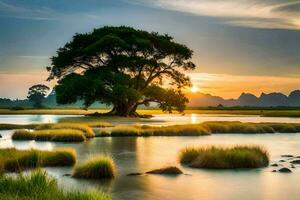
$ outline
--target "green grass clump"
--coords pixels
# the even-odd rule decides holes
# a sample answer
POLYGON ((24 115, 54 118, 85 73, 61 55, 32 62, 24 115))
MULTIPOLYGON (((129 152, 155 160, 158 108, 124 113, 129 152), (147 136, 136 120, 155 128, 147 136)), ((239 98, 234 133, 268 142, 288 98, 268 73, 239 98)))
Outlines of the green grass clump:
POLYGON ((45 141, 64 142, 81 142, 85 141, 86 138, 83 132, 79 130, 71 129, 52 129, 50 130, 37 130, 33 131, 21 130, 17 130, 13 133, 12 138, 14 140, 30 140, 45 141))
POLYGON ((210 135, 209 131, 204 127, 200 125, 196 125, 190 124, 188 125, 177 125, 161 127, 155 127, 157 128, 151 127, 153 128, 148 128, 146 129, 150 130, 152 129, 154 137, 155 136, 197 136, 210 135))
POLYGON ((213 146, 194 148, 188 148, 181 150, 179 157, 180 162, 194 168, 199 168, 222 169, 247 168, 256 168, 268 166, 269 162, 269 155, 267 151, 263 148, 258 146, 241 146, 237 146, 229 147, 223 147, 213 146))
POLYGON ((143 126, 136 125, 134 126, 120 126, 113 128, 110 134, 110 136, 196 136, 209 135, 210 133, 203 127, 199 125, 195 125, 189 124, 191 125, 180 125, 164 126, 160 127, 148 126, 143 125, 143 126))
POLYGON ((114 126, 110 123, 106 122, 92 121, 90 122, 86 121, 88 122, 84 122, 84 124, 90 126, 88 127, 101 128, 108 127, 112 127, 114 126))
POLYGON ((50 177, 44 172, 39 170, 28 175, 24 175, 20 174, 15 177, 11 176, 4 176, 0 177, 0 199, 11 200, 110 200, 111 198, 107 195, 102 193, 96 192, 88 192, 68 191, 70 192, 64 191, 58 186, 57 182, 54 178, 50 177))
POLYGON ((111 133, 109 134, 112 136, 122 137, 123 136, 141 136, 141 134, 142 130, 137 127, 131 126, 119 126, 117 127, 112 129, 111 133))
POLYGON ((115 177, 116 172, 115 165, 112 159, 112 158, 105 156, 99 156, 90 159, 83 164, 75 167, 73 174, 73 177, 77 178, 94 179, 113 178, 115 177))
POLYGON ((166 126, 153 126, 145 125, 117 126, 110 129, 103 129, 97 132, 97 137, 118 136, 131 136, 135 137, 140 136, 201 136, 213 134, 252 134, 277 133, 295 133, 300 132, 300 123, 245 123, 237 121, 210 121, 197 124, 174 125, 166 126))
POLYGON ((10 148, 8 149, 0 149, 0 168, 2 172, 16 172, 21 171, 25 169, 32 168, 52 166, 70 166, 75 164, 76 160, 76 152, 72 149, 59 149, 52 151, 29 150, 18 150, 14 148, 10 148))
POLYGON ((13 133, 12 138, 14 140, 34 140, 35 138, 34 133, 33 135, 30 131, 22 129, 21 130, 17 130, 13 133))
POLYGON ((54 129, 71 129, 78 130, 84 132, 86 138, 90 138, 95 137, 95 135, 92 129, 92 128, 87 125, 83 124, 71 123, 57 123, 53 124, 44 124, 37 127, 36 126, 36 130, 54 129))
POLYGON ((20 129, 33 129, 37 127, 38 126, 40 125, 38 124, 0 124, 0 130, 5 130, 20 129))
POLYGON ((294 123, 261 123, 263 124, 270 127, 275 131, 273 132, 284 133, 295 133, 300 132, 300 124, 294 123))
POLYGON ((268 124, 260 123, 243 123, 238 121, 230 122, 226 121, 228 122, 217 121, 219 122, 203 122, 202 125, 203 126, 207 128, 212 133, 258 133, 274 133, 275 131, 272 127, 267 125, 268 124))

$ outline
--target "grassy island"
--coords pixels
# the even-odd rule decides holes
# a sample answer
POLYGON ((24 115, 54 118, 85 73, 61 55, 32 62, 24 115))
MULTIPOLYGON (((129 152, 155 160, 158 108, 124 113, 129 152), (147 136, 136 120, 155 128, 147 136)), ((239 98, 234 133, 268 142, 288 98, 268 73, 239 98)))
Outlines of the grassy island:
POLYGON ((82 142, 86 140, 85 134, 81 131, 72 129, 55 129, 51 130, 37 130, 33 131, 23 130, 17 130, 13 133, 12 138, 14 140, 30 140, 45 141, 64 142, 82 142))
POLYGON ((76 152, 72 149, 59 149, 52 151, 28 150, 18 150, 14 148, 7 149, 0 149, 0 173, 9 172, 18 172, 27 169, 40 167, 57 166, 70 166, 75 164, 76 160, 76 152))
POLYGON ((82 117, 76 118, 72 117, 76 119, 73 121, 68 118, 64 120, 67 122, 51 123, 44 123, 24 124, 15 124, 1 123, 0 126, 0 130, 24 129, 39 129, 37 130, 44 129, 63 129, 68 128, 72 129, 81 130, 85 132, 87 137, 94 137, 94 134, 92 128, 112 127, 113 125, 107 122, 103 122, 98 120, 100 119, 95 119, 91 120, 91 118, 87 117, 86 118, 82 117))
POLYGON ((111 131, 104 130, 97 133, 96 135, 99 137, 105 137, 110 136, 114 137, 127 136, 202 136, 214 134, 253 134, 276 133, 296 133, 300 132, 300 124, 298 123, 245 123, 237 121, 214 121, 210 122, 205 122, 197 124, 176 125, 164 126, 152 126, 146 125, 118 126, 111 128, 111 131))
POLYGON ((0 199, 11 200, 72 200, 110 200, 111 198, 107 195, 102 193, 96 192, 85 192, 71 191, 67 192, 60 188, 59 187, 56 180, 48 175, 44 172, 40 171, 36 171, 29 175, 24 175, 20 174, 15 177, 11 176, 4 176, 0 177, 0 199))
POLYGON ((69 123, 54 123, 52 124, 43 124, 35 128, 37 130, 43 130, 64 129, 69 129, 78 130, 83 132, 86 138, 91 138, 95 136, 95 135, 92 128, 87 125, 83 124, 69 123))
POLYGON ((74 171, 73 173, 73 177, 77 178, 94 179, 102 179, 106 178, 107 179, 114 178, 116 174, 116 169, 115 165, 113 161, 110 157, 104 156, 97 156, 99 157, 94 157, 90 159, 83 164, 76 166, 74 171))
POLYGON ((188 148, 181 150, 179 157, 180 162, 190 167, 197 168, 222 169, 247 168, 258 168, 268 166, 269 162, 269 157, 268 153, 264 148, 257 146, 239 146, 227 147, 211 146, 207 146, 209 147, 188 148))

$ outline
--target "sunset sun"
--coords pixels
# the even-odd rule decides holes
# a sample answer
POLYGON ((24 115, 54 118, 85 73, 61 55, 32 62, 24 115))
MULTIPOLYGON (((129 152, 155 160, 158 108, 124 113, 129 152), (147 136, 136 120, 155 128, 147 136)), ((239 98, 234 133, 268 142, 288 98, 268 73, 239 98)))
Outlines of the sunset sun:
POLYGON ((0 0, 0 123, 0 199, 34 200, 38 199, 118 200, 126 199, 135 200, 178 200, 213 199, 278 200, 282 199, 299 200, 300 156, 300 86, 300 0, 77 0, 0 0))
POLYGON ((190 89, 191 92, 193 93, 197 93, 199 90, 200 89, 196 86, 192 86, 190 89))

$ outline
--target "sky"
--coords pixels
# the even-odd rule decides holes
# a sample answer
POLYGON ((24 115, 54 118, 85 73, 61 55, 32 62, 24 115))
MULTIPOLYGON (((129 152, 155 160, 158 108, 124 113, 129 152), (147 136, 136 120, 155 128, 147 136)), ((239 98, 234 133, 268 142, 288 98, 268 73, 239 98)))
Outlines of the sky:
POLYGON ((123 25, 131 26, 135 28, 166 33, 174 37, 175 41, 185 44, 194 50, 193 60, 197 68, 189 74, 197 91, 221 96, 227 98, 236 98, 243 92, 250 92, 258 96, 262 92, 282 92, 286 94, 293 90, 300 88, 300 1, 296 0, 87 0, 83 1, 69 0, 0 0, 0 97, 17 98, 26 98, 28 88, 33 84, 42 83, 53 86, 55 82, 46 82, 47 74, 45 67, 50 65, 50 57, 55 55, 56 50, 70 40, 75 33, 89 32, 93 29, 108 25, 116 26, 123 25))

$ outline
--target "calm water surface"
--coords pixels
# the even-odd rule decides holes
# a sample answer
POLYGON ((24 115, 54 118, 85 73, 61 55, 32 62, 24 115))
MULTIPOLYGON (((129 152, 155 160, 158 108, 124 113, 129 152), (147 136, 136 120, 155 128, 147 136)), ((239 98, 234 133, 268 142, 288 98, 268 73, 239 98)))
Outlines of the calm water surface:
MULTIPOLYGON (((219 114, 188 114, 184 115, 174 114, 160 114, 152 116, 154 117, 148 120, 146 119, 142 121, 135 121, 131 120, 125 121, 127 120, 113 121, 112 123, 116 124, 141 123, 145 124, 149 123, 155 125, 160 125, 181 124, 194 123, 198 123, 206 121, 230 121, 253 122, 275 122, 300 123, 300 118, 275 117, 262 117, 254 115, 241 115, 219 114)), ((18 124, 41 123, 50 123, 57 122, 64 118, 77 117, 81 117, 84 115, 0 115, 0 123, 13 123, 18 124)))
MULTIPOLYGON (((76 149, 78 155, 79 163, 90 157, 97 154, 107 154, 113 157, 117 166, 118 174, 114 180, 110 181, 96 181, 78 180, 62 175, 73 171, 71 167, 57 168, 47 168, 47 171, 52 175, 58 178, 60 184, 69 189, 93 189, 105 191, 111 193, 114 199, 119 200, 197 200, 201 199, 212 200, 219 200, 229 199, 235 200, 245 199, 243 200, 264 199, 277 200, 288 199, 295 200, 300 198, 300 168, 293 169, 293 173, 289 174, 283 174, 271 172, 275 167, 269 167, 261 169, 241 170, 214 170, 192 169, 181 166, 177 161, 177 157, 179 150, 187 146, 192 146, 212 144, 256 144, 263 145, 269 150, 272 161, 277 161, 281 159, 279 155, 286 154, 300 155, 300 134, 269 134, 257 135, 227 134, 197 137, 159 137, 137 138, 96 138, 84 143, 75 144, 44 142, 13 142, 10 138, 13 131, 0 131, 0 133, 3 137, 0 141, 0 148, 11 147, 15 147, 21 149, 36 148, 41 149, 51 149, 59 147, 72 147, 76 149), (175 165, 180 167, 187 175, 182 175, 175 177, 152 175, 148 175, 133 177, 126 176, 126 174, 134 172, 144 172, 153 169, 162 167, 169 165, 175 165)), ((252 116, 204 116, 196 115, 197 120, 194 122, 209 121, 206 119, 226 121, 232 120, 245 121, 249 120, 274 121, 281 120, 281 122, 300 122, 299 119, 287 118, 263 118, 252 116)), ((184 120, 191 122, 193 115, 189 116, 177 117, 156 116, 160 121, 163 117, 166 124, 175 123, 183 123, 184 120)), ((288 166, 288 162, 282 164, 288 166)))

